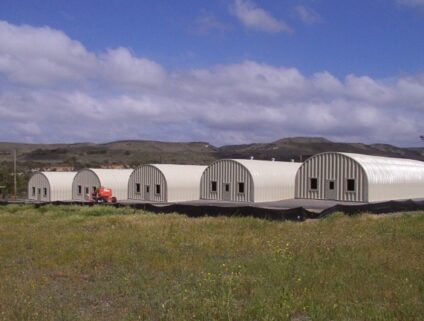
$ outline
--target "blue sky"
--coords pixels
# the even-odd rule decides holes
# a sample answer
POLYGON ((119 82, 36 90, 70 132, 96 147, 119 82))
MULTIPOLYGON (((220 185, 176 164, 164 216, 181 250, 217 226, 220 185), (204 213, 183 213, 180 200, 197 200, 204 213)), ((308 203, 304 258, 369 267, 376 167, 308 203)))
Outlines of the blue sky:
POLYGON ((285 136, 304 135, 324 136, 334 140, 393 143, 401 145, 419 146, 418 134, 423 131, 424 115, 424 0, 380 0, 358 1, 290 0, 284 1, 258 0, 170 1, 158 0, 124 1, 21 1, 0 0, 0 85, 0 126, 0 140, 36 142, 99 140, 99 133, 110 126, 111 118, 90 113, 109 111, 122 115, 118 124, 102 140, 125 139, 204 140, 217 144, 269 141, 285 136), (70 114, 77 119, 85 112, 90 115, 86 121, 71 121, 63 115, 70 114), (29 111, 44 111, 44 118, 36 116, 24 120, 29 111), (388 128, 377 128, 381 120, 396 122, 388 128))

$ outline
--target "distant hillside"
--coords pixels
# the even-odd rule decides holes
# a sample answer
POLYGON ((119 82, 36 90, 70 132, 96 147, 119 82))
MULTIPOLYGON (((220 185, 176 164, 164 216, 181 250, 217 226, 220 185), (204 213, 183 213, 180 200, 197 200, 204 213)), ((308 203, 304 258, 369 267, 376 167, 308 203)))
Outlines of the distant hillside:
POLYGON ((0 161, 11 161, 11 151, 16 148, 19 163, 23 165, 47 167, 54 166, 71 166, 78 168, 92 166, 107 166, 116 165, 135 166, 142 163, 171 163, 194 164, 207 164, 214 160, 222 158, 248 158, 252 156, 256 159, 297 160, 304 160, 308 157, 317 153, 328 151, 339 151, 424 160, 424 148, 402 148, 385 144, 339 143, 330 141, 324 138, 316 137, 295 137, 281 139, 271 143, 257 143, 241 145, 231 145, 216 147, 206 142, 166 142, 133 140, 112 142, 101 144, 88 143, 70 144, 36 144, 0 143, 0 161))
POLYGON ((221 158, 247 158, 252 156, 258 159, 269 159, 274 158, 277 160, 287 160, 294 159, 298 161, 304 160, 309 157, 317 153, 323 152, 334 151, 366 154, 373 155, 394 157, 415 159, 420 160, 424 160, 424 148, 402 148, 390 145, 380 144, 374 144, 370 145, 359 143, 342 143, 332 142, 324 138, 314 137, 295 137, 293 138, 286 138, 278 140, 272 143, 224 146, 219 149, 219 154, 221 158))

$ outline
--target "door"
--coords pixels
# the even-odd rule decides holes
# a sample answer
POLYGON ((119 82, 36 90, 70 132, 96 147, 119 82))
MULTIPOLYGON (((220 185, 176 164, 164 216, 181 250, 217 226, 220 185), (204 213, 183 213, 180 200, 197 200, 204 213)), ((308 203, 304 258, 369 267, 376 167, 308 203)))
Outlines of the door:
POLYGON ((326 181, 325 190, 325 199, 334 200, 336 200, 337 196, 336 189, 336 181, 334 180, 328 180, 326 181))
POLYGON ((145 185, 144 194, 144 200, 149 201, 150 201, 150 187, 149 185, 145 185))
POLYGON ((37 200, 40 201, 41 201, 41 188, 38 188, 37 191, 37 200))
POLYGON ((89 200, 90 198, 90 194, 89 187, 85 187, 85 188, 84 192, 85 190, 84 196, 85 200, 89 200))
POLYGON ((227 201, 231 201, 231 193, 230 184, 228 183, 223 183, 222 198, 223 200, 227 201))

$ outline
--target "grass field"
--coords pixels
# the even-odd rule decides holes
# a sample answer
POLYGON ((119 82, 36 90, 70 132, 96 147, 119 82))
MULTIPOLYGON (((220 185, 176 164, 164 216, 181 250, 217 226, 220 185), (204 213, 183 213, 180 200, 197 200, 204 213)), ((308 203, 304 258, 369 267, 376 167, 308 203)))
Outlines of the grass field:
POLYGON ((266 221, 252 218, 189 218, 179 215, 156 215, 128 209, 45 206, 35 210, 32 206, 0 206, 0 320, 282 320, 398 320, 413 321, 424 320, 424 212, 381 217, 368 215, 349 217, 337 214, 320 221, 308 221, 303 223, 266 221))

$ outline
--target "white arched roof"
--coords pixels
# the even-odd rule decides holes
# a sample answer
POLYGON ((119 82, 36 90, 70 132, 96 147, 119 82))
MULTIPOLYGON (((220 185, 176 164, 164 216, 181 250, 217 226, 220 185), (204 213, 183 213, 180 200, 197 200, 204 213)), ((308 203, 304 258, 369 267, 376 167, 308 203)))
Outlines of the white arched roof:
POLYGON ((128 181, 130 176, 134 169, 98 169, 90 168, 86 169, 93 172, 99 179, 100 183, 103 187, 110 188, 122 188, 126 189, 128 185, 128 181))
POLYGON ((167 184, 168 194, 170 190, 182 188, 190 188, 194 185, 200 186, 200 182, 203 172, 208 166, 194 165, 187 165, 165 164, 150 164, 148 165, 156 168, 163 174, 167 184))
POLYGON ((37 172, 45 176, 49 183, 51 191, 58 190, 62 190, 67 189, 71 190, 72 186, 73 180, 77 172, 37 172))
POLYGON ((242 165, 248 170, 252 177, 254 182, 255 188, 262 188, 268 186, 273 186, 276 184, 281 184, 281 182, 294 182, 297 171, 301 165, 301 163, 291 162, 271 161, 257 160, 235 159, 231 159, 234 161, 242 165))
POLYGON ((339 153, 356 161, 365 171, 369 184, 414 184, 419 183, 424 184, 424 162, 415 160, 396 158, 366 155, 350 153, 339 153))

